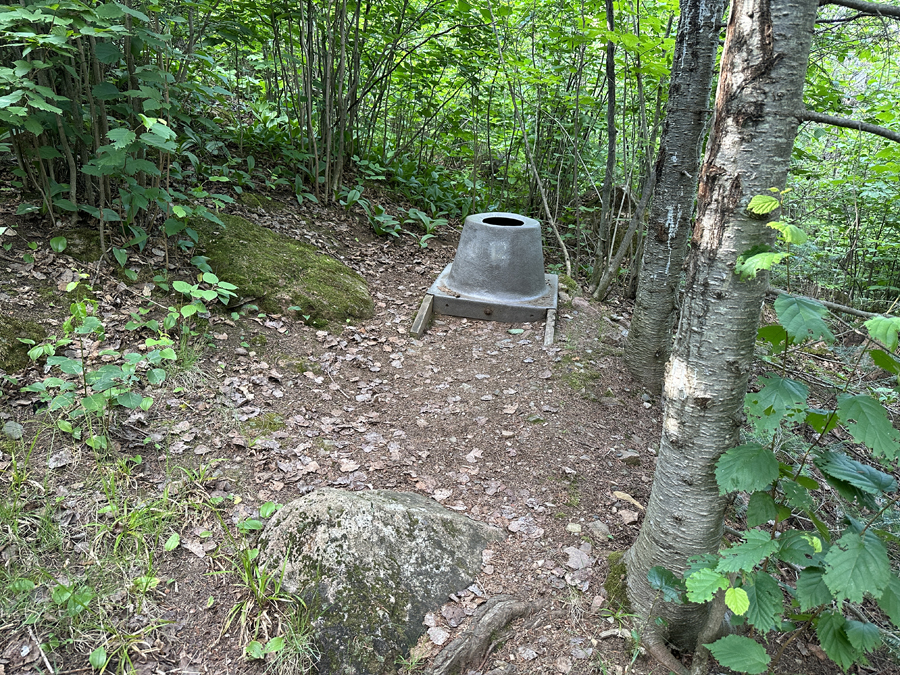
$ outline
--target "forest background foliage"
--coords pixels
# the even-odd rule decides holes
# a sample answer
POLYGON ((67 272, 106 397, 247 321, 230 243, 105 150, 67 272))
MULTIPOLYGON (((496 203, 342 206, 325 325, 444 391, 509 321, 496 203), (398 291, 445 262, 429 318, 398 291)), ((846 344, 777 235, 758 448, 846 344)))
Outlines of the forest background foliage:
MULTIPOLYGON (((333 202, 361 212, 379 236, 414 236, 421 244, 470 213, 499 210, 522 213, 544 221, 548 267, 587 282, 610 265, 624 295, 633 293, 642 237, 622 240, 632 216, 646 206, 663 118, 677 113, 666 99, 678 8, 675 2, 537 0, 532 3, 447 1, 323 2, 96 2, 24 0, 0 8, 0 156, 15 178, 7 191, 25 194, 16 216, 43 216, 50 229, 81 226, 98 229, 101 253, 133 281, 128 254, 160 236, 166 247, 190 252, 198 241, 197 218, 222 224, 217 212, 250 192, 291 191, 298 201, 333 202), (617 250, 624 245, 629 263, 619 271, 617 250)), ((782 445, 801 417, 823 437, 834 419, 846 425, 854 439, 863 405, 871 432, 887 438, 887 446, 870 448, 887 464, 896 460, 896 430, 873 411, 897 403, 896 387, 836 396, 833 409, 816 411, 804 385, 772 374, 746 404, 757 440, 723 453, 717 476, 723 491, 750 494, 744 542, 696 566, 682 581, 657 570, 659 590, 677 599, 712 600, 721 589, 735 615, 754 611, 748 622, 765 632, 783 619, 772 598, 780 592, 768 571, 769 559, 806 567, 794 592, 831 658, 845 668, 878 644, 868 628, 845 622, 838 609, 844 601, 860 602, 871 589, 831 582, 838 569, 878 576, 876 601, 894 619, 900 592, 873 520, 859 520, 854 510, 833 546, 827 525, 818 526, 806 492, 819 486, 806 472, 813 465, 853 507, 883 514, 881 499, 897 488, 892 476, 815 443, 797 454, 782 445), (778 530, 792 511, 809 514, 820 536, 778 530), (865 550, 879 552, 875 562, 854 566, 865 550), (771 470, 762 477, 750 469, 762 465, 771 470)), ((776 191, 784 251, 749 251, 736 270, 743 279, 771 267, 773 285, 869 312, 890 311, 900 290, 900 144, 857 131, 804 123, 794 147, 788 189, 776 191)), ((897 129, 898 24, 882 17, 858 17, 840 7, 820 11, 805 88, 806 109, 897 129)), ((195 257, 201 282, 173 287, 192 301, 167 315, 170 328, 233 292, 195 257)), ((783 332, 761 334, 780 355, 783 376, 791 348, 804 342, 782 310, 789 299, 775 304, 783 332)), ((874 364, 896 376, 897 326, 887 329, 869 328, 889 349, 872 351, 874 364)), ((125 391, 116 404, 131 408, 153 404, 125 391)), ((814 323, 819 304, 801 307, 805 321, 814 323)), ((50 246, 62 252, 66 240, 56 237, 50 246)), ((170 359, 167 342, 156 357, 170 359)))

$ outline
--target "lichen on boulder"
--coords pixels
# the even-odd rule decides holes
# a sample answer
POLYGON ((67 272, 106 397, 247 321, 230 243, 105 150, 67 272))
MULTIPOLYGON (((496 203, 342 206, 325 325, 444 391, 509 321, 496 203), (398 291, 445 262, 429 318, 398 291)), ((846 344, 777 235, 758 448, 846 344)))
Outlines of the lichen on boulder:
POLYGON ((492 541, 504 538, 501 531, 443 507, 423 495, 380 490, 357 492, 321 488, 288 504, 272 518, 261 536, 259 560, 267 571, 283 570, 282 589, 299 595, 309 607, 319 608, 314 626, 316 643, 320 653, 319 672, 346 675, 379 675, 396 672, 396 658, 406 656, 426 629, 422 621, 426 612, 437 610, 450 594, 467 588, 480 568, 482 550, 492 541))
POLYGON ((46 336, 46 330, 38 323, 4 314, 0 314, 0 370, 10 374, 20 371, 30 362, 27 355, 30 345, 22 342, 18 338, 29 339, 39 344, 46 336))
POLYGON ((285 312, 292 306, 301 307, 300 314, 308 316, 311 324, 318 325, 370 318, 374 312, 374 305, 365 281, 361 276, 334 258, 321 254, 313 247, 258 225, 238 216, 222 214, 222 226, 200 219, 194 219, 191 224, 200 234, 200 247, 209 258, 209 264, 221 279, 236 285, 241 298, 249 298, 265 312, 285 312))

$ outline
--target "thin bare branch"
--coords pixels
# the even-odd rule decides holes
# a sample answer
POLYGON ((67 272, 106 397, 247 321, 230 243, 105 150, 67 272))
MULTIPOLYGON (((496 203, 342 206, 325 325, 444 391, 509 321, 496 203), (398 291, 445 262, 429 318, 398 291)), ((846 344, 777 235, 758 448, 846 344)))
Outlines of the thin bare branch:
POLYGON ((797 112, 796 117, 803 121, 812 121, 824 124, 845 128, 854 129, 877 135, 892 141, 900 143, 900 133, 894 131, 885 127, 855 120, 807 110, 804 109, 797 112))
POLYGON ((900 6, 871 2, 864 0, 820 0, 819 6, 832 5, 836 5, 846 7, 870 15, 889 17, 896 18, 900 18, 900 6))

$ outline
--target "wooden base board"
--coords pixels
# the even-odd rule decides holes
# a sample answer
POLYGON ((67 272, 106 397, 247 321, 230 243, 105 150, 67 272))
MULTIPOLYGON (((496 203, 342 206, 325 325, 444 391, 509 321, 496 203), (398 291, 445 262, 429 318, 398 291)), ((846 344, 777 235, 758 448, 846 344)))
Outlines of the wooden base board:
MULTIPOLYGON (((430 294, 426 294, 410 329, 409 334, 419 340, 430 325, 434 315, 434 296, 430 294)), ((553 344, 555 336, 555 327, 557 311, 554 309, 548 309, 546 313, 546 318, 543 344, 546 348, 553 344)))
POLYGON ((434 296, 430 294, 426 294, 415 318, 409 333, 416 338, 420 339, 429 326, 433 317, 434 296))

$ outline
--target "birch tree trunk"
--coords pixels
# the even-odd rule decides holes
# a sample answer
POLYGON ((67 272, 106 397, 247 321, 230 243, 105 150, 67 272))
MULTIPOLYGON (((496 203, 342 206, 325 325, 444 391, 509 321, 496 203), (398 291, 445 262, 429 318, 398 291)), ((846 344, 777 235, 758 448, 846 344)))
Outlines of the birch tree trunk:
POLYGON ((685 0, 681 5, 666 115, 655 169, 656 185, 648 221, 648 230, 639 275, 635 308, 625 349, 625 363, 634 378, 649 391, 658 394, 661 390, 664 368, 670 354, 676 309, 676 295, 684 261, 697 187, 697 179, 704 134, 709 116, 710 91, 724 4, 722 0, 685 0))
POLYGON ((736 258, 756 244, 773 242, 775 232, 763 221, 749 218, 745 209, 750 197, 784 185, 797 125, 793 112, 800 106, 817 0, 734 0, 728 24, 710 139, 700 177, 697 219, 690 244, 685 298, 673 354, 667 366, 664 393, 664 421, 658 462, 646 515, 639 537, 626 556, 629 596, 636 612, 648 619, 643 630, 648 649, 669 642, 681 651, 694 650, 709 606, 667 604, 657 599, 647 580, 647 570, 658 564, 682 574, 689 556, 718 551, 722 539, 725 498, 720 496, 713 469, 722 452, 737 445, 761 305, 767 284, 766 273, 751 281, 741 281, 734 273, 736 258), (657 615, 667 619, 660 627, 653 620, 657 615))

